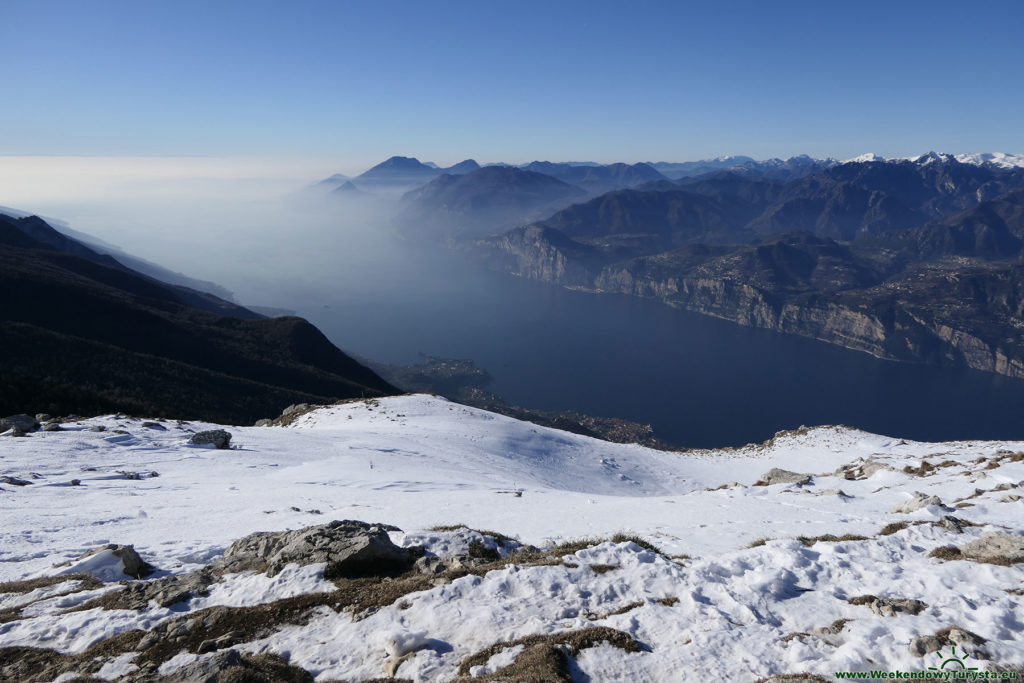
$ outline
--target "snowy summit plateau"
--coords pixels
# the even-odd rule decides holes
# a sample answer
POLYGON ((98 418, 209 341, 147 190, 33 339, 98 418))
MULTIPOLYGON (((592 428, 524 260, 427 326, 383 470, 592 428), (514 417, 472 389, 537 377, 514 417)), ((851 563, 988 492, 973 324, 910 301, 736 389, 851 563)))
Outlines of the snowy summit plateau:
POLYGON ((917 443, 837 426, 782 432, 763 444, 722 451, 669 452, 594 440, 420 394, 296 407, 256 428, 127 417, 49 418, 17 427, 26 437, 0 439, 0 539, 0 679, 14 681, 113 680, 144 681, 285 680, 543 681, 834 680, 836 672, 926 671, 950 655, 978 670, 1019 672, 1024 660, 1021 646, 1024 442, 917 443))

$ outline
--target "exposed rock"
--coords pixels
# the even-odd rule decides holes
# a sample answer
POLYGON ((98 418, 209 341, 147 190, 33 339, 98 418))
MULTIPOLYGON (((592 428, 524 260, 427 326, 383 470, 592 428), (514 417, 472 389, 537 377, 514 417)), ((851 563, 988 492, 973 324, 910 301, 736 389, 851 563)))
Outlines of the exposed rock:
POLYGON ((963 533, 963 529, 970 526, 975 526, 975 524, 951 515, 945 515, 940 521, 934 524, 954 533, 963 533))
POLYGON ((913 615, 917 615, 929 606, 922 601, 911 599, 887 598, 883 598, 874 599, 868 606, 872 612, 879 616, 888 617, 895 616, 901 613, 907 613, 913 615))
POLYGON ((197 660, 181 667, 159 678, 160 683, 221 683, 249 681, 256 683, 267 681, 279 681, 283 683, 312 683, 314 677, 306 671, 290 665, 281 658, 270 655, 253 656, 229 649, 197 660))
POLYGON ((916 656, 921 657, 937 651, 944 647, 955 645, 962 649, 973 650, 973 656, 979 659, 988 658, 985 653, 976 649, 987 642, 984 638, 970 631, 956 627, 952 627, 938 632, 933 635, 921 636, 912 640, 910 644, 910 653, 916 656), (963 646, 970 646, 968 649, 963 646))
POLYGON ((16 414, 0 419, 0 432, 6 431, 9 428, 20 428, 22 431, 27 432, 34 430, 40 426, 40 422, 33 417, 25 414, 16 414))
POLYGON ((253 424, 257 427, 262 427, 271 426, 273 422, 271 419, 263 418, 263 419, 258 420, 253 424))
POLYGON ((820 495, 833 495, 837 496, 841 498, 852 498, 852 496, 846 493, 840 489, 828 489, 820 492, 820 495))
POLYGON ((486 558, 478 557, 472 557, 468 555, 456 555, 443 557, 429 556, 421 557, 415 561, 415 567, 420 573, 427 574, 440 574, 449 570, 469 570, 492 561, 486 558))
POLYGON ((211 444, 218 449, 224 449, 229 448, 231 438, 231 434, 225 430, 219 429, 194 433, 190 439, 190 443, 197 445, 206 445, 211 444))
POLYGON ((353 520, 335 521, 329 523, 292 531, 274 532, 257 532, 236 541, 230 545, 218 567, 225 571, 240 571, 235 567, 252 567, 255 562, 266 567, 268 576, 277 575, 289 562, 303 565, 326 562, 325 577, 344 576, 378 575, 406 568, 414 562, 414 551, 394 545, 386 532, 397 529, 386 525, 375 525, 353 520))
POLYGON ((850 480, 861 480, 869 478, 879 471, 887 470, 892 471, 894 468, 882 462, 874 460, 866 460, 868 461, 850 463, 842 466, 836 470, 835 474, 850 480))
POLYGON ((307 403, 291 404, 283 410, 280 417, 286 417, 294 414, 307 412, 314 407, 307 403))
POLYGON ((139 583, 130 583, 118 594, 116 608, 140 610, 146 609, 152 601, 165 608, 175 604, 207 593, 209 586, 217 580, 217 575, 204 569, 179 575, 174 575, 139 583))
POLYGON ((106 427, 102 425, 95 425, 89 427, 88 430, 92 432, 104 432, 106 431, 106 427))
POLYGON ((959 548, 964 556, 977 561, 1005 565, 1024 562, 1024 536, 1007 532, 991 532, 983 535, 979 538, 959 548))
POLYGON ((895 514, 908 514, 929 506, 935 506, 944 507, 942 501, 937 496, 929 495, 919 492, 915 492, 912 498, 893 507, 889 512, 895 514))
POLYGON ((166 431, 166 427, 158 422, 149 421, 145 421, 140 425, 143 427, 162 431, 166 431))
POLYGON ((36 414, 35 418, 38 422, 43 423, 47 422, 52 420, 52 415, 45 413, 36 414))
POLYGON ((942 644, 936 636, 919 636, 912 640, 909 647, 911 654, 920 657, 933 653, 941 649, 942 644))
POLYGON ((8 435, 12 437, 23 437, 27 436, 27 432, 17 425, 12 425, 8 431, 8 435))
POLYGON ((941 640, 947 640, 951 643, 957 645, 963 645, 967 644, 975 646, 983 645, 987 642, 984 638, 968 630, 954 627, 936 634, 941 640))
POLYGON ((772 468, 767 473, 763 474, 754 486, 768 486, 778 484, 794 484, 801 486, 808 484, 811 480, 811 475, 793 472, 776 468, 772 468))
POLYGON ((83 553, 71 563, 77 572, 90 573, 105 581, 115 577, 108 576, 109 568, 103 555, 110 555, 119 559, 122 565, 122 570, 125 575, 138 579, 144 578, 153 572, 155 568, 143 560, 131 545, 108 544, 83 553), (95 558, 95 562, 89 562, 90 558, 95 558))
POLYGON ((2 483, 14 486, 27 486, 33 483, 30 481, 11 476, 0 477, 0 483, 2 483))
POLYGON ((62 431, 61 423, 55 422, 48 422, 42 427, 42 431, 51 432, 62 431))

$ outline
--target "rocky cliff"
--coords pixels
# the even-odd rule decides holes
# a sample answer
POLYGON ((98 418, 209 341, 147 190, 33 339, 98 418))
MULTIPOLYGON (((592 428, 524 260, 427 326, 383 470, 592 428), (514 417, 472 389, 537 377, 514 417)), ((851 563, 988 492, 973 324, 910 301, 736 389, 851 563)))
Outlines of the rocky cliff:
POLYGON ((945 263, 890 275, 853 251, 836 253, 836 243, 820 241, 803 244, 791 239, 774 244, 714 250, 693 249, 617 262, 599 249, 576 242, 553 230, 533 226, 508 233, 477 247, 501 254, 488 260, 490 265, 526 278, 597 293, 620 293, 661 300, 669 305, 750 326, 809 337, 891 360, 966 367, 1024 379, 1024 344, 1016 296, 1006 294, 1007 284, 1023 281, 1019 267, 977 266, 965 273, 963 262, 945 263))

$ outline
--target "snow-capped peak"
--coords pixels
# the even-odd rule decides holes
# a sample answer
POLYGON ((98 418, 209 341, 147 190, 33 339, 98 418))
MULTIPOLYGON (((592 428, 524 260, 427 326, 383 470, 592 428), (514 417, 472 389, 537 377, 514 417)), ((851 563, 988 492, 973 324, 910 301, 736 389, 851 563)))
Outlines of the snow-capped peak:
POLYGON ((990 165, 1005 169, 1016 168, 1024 168, 1024 154, 1011 154, 998 152, 996 153, 971 153, 959 154, 955 156, 956 160, 962 163, 980 165, 990 165))
POLYGON ((886 158, 874 153, 866 153, 846 160, 841 163, 856 163, 879 162, 884 162, 888 160, 886 158))

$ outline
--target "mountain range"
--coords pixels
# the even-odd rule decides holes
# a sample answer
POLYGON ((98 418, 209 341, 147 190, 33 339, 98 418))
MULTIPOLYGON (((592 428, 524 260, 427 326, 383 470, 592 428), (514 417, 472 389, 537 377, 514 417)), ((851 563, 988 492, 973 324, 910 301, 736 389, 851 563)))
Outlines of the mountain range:
POLYGON ((660 299, 672 305, 742 323, 811 337, 892 359, 969 367, 1024 378, 1024 296, 1024 157, 1009 155, 943 155, 931 153, 912 158, 884 160, 871 155, 847 162, 802 162, 809 172, 786 179, 763 170, 778 166, 750 164, 672 180, 663 179, 605 193, 497 235, 463 240, 459 246, 483 264, 518 275, 587 291, 624 293, 660 299))

